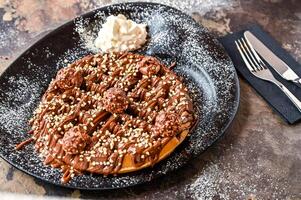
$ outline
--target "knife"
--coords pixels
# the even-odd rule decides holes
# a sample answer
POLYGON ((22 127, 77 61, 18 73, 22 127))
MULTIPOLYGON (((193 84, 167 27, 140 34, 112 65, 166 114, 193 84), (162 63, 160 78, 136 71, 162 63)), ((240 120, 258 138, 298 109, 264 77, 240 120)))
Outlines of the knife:
POLYGON ((294 82, 297 86, 301 87, 301 78, 283 61, 277 56, 268 48, 255 36, 249 31, 244 31, 244 35, 246 39, 248 43, 249 42, 256 51, 273 69, 283 78, 289 81, 290 81, 294 82))

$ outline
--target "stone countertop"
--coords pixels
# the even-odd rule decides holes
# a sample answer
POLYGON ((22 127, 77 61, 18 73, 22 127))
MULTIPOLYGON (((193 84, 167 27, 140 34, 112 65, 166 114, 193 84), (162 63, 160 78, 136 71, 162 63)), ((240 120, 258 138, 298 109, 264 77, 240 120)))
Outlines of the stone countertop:
MULTIPOLYGON (((54 186, 33 178, 7 164, 4 160, 0 159, 0 184, 1 196, 10 199, 18 197, 25 199, 52 197, 116 199, 252 199, 287 199, 294 200, 301 199, 301 124, 289 125, 283 122, 243 79, 240 79, 241 89, 241 101, 238 113, 233 123, 224 136, 204 153, 197 158, 192 160, 180 170, 147 184, 120 190, 95 192, 73 190, 54 186)), ((257 22, 273 36, 294 56, 297 61, 301 62, 301 0, 190 0, 179 2, 175 0, 155 0, 158 2, 174 6, 191 15, 198 22, 207 28, 217 36, 221 36, 241 29, 247 24, 257 22)), ((19 54, 48 31, 80 14, 106 4, 119 2, 119 0, 62 0, 0 0, 0 73, 4 70, 19 54)))

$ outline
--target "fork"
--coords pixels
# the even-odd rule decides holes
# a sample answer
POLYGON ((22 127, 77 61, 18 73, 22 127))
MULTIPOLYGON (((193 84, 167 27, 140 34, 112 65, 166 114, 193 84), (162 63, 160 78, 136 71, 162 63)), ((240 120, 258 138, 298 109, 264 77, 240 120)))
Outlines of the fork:
POLYGON ((263 80, 271 82, 278 86, 294 104, 301 113, 301 101, 294 95, 280 82, 276 79, 266 65, 261 59, 255 50, 247 39, 242 38, 237 40, 236 39, 235 43, 240 54, 244 62, 251 73, 258 78, 262 79, 263 80))

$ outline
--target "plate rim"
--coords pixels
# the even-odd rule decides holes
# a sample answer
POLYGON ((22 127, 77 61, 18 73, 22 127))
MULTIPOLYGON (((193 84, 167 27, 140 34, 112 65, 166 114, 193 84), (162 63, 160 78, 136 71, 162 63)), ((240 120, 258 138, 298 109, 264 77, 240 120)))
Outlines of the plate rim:
MULTIPOLYGON (((90 188, 73 186, 71 185, 56 183, 39 176, 20 167, 1 154, 0 153, 0 157, 13 167, 28 175, 32 176, 32 177, 48 184, 69 189, 76 189, 84 191, 94 191, 113 190, 126 188, 133 187, 144 184, 152 182, 157 179, 166 176, 170 175, 170 173, 180 169, 192 160, 206 152, 209 147, 210 147, 220 140, 225 135, 226 131, 233 122, 236 116, 239 109, 240 103, 240 84, 237 72, 231 59, 229 55, 225 49, 215 36, 209 31, 206 27, 202 26, 205 30, 213 39, 217 40, 220 47, 226 55, 228 59, 232 64, 234 76, 235 88, 235 95, 232 113, 224 127, 219 131, 220 133, 218 137, 211 141, 210 145, 204 148, 202 152, 196 155, 193 155, 185 161, 183 165, 175 169, 170 170, 165 174, 161 174, 149 180, 131 185, 127 185, 119 187, 113 188, 115 187, 90 188)), ((121 5, 131 5, 135 6, 140 5, 146 5, 161 6, 178 11, 186 17, 190 19, 194 22, 199 26, 201 25, 196 21, 188 14, 174 7, 160 3, 150 2, 136 1, 138 2, 126 2, 110 4, 105 6, 102 6, 92 10, 79 15, 68 21, 59 26, 55 27, 51 30, 47 30, 39 34, 44 34, 37 40, 32 44, 27 46, 25 50, 20 53, 6 68, 1 74, 1 77, 8 73, 9 68, 18 60, 24 55, 26 54, 29 49, 43 41, 45 37, 55 34, 60 29, 75 22, 78 19, 82 17, 88 16, 102 9, 106 9, 109 7, 121 5)))

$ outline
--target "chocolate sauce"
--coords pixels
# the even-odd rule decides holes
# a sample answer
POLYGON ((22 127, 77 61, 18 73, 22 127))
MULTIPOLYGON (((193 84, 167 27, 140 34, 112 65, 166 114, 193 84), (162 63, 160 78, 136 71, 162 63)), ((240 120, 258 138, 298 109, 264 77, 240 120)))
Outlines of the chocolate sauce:
POLYGON ((131 155, 133 165, 138 167, 147 162, 154 164, 158 161, 161 149, 173 138, 185 130, 189 130, 193 125, 195 119, 192 106, 192 101, 188 94, 187 89, 178 77, 167 67, 159 62, 156 58, 130 53, 109 53, 101 55, 99 54, 87 56, 75 62, 60 70, 55 79, 51 82, 30 122, 32 128, 31 132, 31 138, 17 145, 16 149, 20 149, 29 142, 34 141, 35 150, 44 158, 44 164, 61 169, 63 173, 62 182, 66 183, 75 175, 88 172, 107 175, 118 173, 122 166, 125 155, 131 155))

